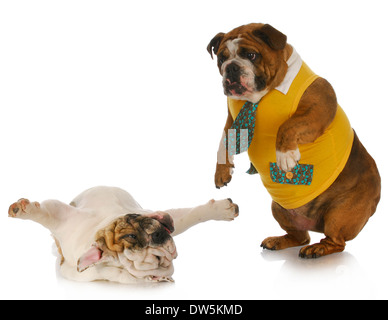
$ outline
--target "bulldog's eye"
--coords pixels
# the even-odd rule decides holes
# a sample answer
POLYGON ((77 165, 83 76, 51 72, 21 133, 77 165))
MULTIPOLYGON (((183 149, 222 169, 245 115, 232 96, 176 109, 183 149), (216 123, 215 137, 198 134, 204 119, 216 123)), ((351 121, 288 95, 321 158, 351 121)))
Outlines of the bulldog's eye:
POLYGON ((134 234, 127 234, 123 235, 120 239, 137 239, 137 236, 134 234))
POLYGON ((252 61, 256 60, 257 56, 257 54, 255 53, 247 53, 247 58, 252 61))

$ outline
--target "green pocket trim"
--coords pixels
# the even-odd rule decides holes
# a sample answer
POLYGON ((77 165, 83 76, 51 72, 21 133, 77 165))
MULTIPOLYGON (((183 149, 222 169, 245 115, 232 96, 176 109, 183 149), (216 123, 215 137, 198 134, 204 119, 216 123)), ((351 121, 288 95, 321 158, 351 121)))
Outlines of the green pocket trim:
POLYGON ((287 172, 282 170, 278 167, 277 163, 270 162, 270 174, 272 181, 278 183, 282 184, 301 185, 311 185, 313 177, 314 166, 307 164, 297 164, 291 171, 287 172))

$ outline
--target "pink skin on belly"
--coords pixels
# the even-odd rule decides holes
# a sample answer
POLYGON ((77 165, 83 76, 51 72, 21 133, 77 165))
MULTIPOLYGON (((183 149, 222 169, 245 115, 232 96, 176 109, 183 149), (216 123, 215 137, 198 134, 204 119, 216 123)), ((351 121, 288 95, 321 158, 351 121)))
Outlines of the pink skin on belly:
POLYGON ((296 212, 294 209, 289 209, 288 211, 292 218, 293 223, 298 230, 314 230, 314 229, 316 225, 316 221, 308 218, 304 216, 297 213, 296 212))

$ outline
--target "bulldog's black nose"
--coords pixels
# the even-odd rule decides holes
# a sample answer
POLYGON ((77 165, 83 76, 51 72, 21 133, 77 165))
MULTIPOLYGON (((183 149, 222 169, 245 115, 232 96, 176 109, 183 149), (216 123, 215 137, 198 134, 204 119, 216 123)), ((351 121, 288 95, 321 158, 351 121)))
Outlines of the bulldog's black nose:
POLYGON ((152 239, 152 243, 155 245, 161 245, 171 238, 168 232, 162 228, 161 228, 157 230, 151 235, 152 239))
POLYGON ((230 63, 226 68, 225 71, 228 77, 231 77, 238 74, 240 70, 240 66, 239 66, 235 63, 234 62, 230 63))

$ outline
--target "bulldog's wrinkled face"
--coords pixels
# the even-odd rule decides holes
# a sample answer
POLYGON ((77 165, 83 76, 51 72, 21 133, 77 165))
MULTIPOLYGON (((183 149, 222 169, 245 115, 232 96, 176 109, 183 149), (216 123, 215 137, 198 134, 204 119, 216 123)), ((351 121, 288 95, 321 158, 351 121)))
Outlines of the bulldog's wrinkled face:
POLYGON ((222 33, 217 34, 210 42, 207 48, 212 57, 215 53, 217 56, 219 70, 223 78, 223 86, 225 95, 238 100, 247 100, 253 102, 257 102, 271 89, 280 84, 284 77, 287 70, 287 64, 284 58, 285 55, 283 51, 286 46, 286 36, 269 25, 257 24, 249 24, 235 29, 226 34, 222 33))
POLYGON ((115 220, 106 227, 98 231, 95 238, 97 242, 78 260, 78 270, 82 271, 90 266, 103 261, 108 257, 117 257, 117 254, 128 250, 132 252, 138 252, 150 248, 156 248, 161 247, 167 249, 175 259, 176 255, 175 245, 171 236, 174 230, 173 221, 171 217, 166 213, 160 212, 155 212, 157 213, 146 215, 132 214, 128 214, 115 220))
POLYGON ((151 215, 128 214, 115 220, 115 221, 106 228, 98 232, 96 239, 97 243, 105 244, 109 250, 119 252, 121 252, 126 249, 134 251, 140 250, 149 246, 154 247, 164 245, 167 241, 172 239, 170 235, 174 230, 172 218, 168 214, 160 213, 156 213, 151 215))
POLYGON ((247 97, 266 88, 266 77, 264 72, 260 72, 260 61, 262 58, 260 51, 252 46, 244 46, 244 39, 240 38, 225 41, 218 54, 218 65, 220 72, 223 77, 224 94, 238 99, 247 97))

